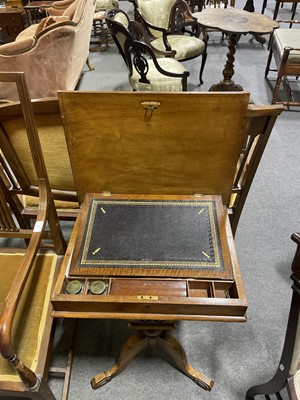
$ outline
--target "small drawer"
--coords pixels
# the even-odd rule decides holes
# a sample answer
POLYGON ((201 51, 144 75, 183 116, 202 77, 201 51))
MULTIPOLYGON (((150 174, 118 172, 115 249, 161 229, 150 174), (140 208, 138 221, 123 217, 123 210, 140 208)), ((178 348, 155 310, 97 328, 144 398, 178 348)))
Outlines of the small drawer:
POLYGON ((188 295, 189 297, 193 297, 206 298, 213 297, 212 283, 208 281, 190 281, 188 285, 189 289, 188 291, 188 295))

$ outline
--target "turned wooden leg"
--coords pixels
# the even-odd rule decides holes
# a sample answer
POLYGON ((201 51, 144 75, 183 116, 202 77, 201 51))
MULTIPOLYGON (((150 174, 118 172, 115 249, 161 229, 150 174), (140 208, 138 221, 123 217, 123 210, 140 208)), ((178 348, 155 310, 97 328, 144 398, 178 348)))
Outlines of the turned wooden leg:
POLYGON ((209 91, 243 91, 242 85, 235 84, 232 78, 234 74, 234 63, 235 59, 234 56, 236 51, 236 47, 238 35, 232 33, 228 35, 228 49, 227 58, 225 66, 223 70, 223 80, 220 82, 211 86, 209 91))

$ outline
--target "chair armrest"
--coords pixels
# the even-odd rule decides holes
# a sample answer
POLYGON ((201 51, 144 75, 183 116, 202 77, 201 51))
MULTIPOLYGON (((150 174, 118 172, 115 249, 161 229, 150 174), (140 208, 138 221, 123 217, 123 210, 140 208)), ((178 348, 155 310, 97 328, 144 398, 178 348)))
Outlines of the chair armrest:
POLYGON ((143 27, 149 38, 149 42, 151 42, 151 40, 155 39, 155 37, 152 33, 151 30, 155 30, 156 31, 161 32, 164 44, 166 51, 170 51, 172 50, 167 38, 168 34, 172 32, 162 27, 156 26, 153 25, 144 18, 141 14, 137 8, 136 13, 136 19, 143 27))
POLYGON ((140 41, 145 43, 152 49, 156 56, 167 57, 175 57, 176 51, 174 50, 168 50, 164 51, 157 49, 154 46, 153 47, 149 38, 148 32, 146 32, 143 28, 143 24, 142 26, 139 22, 133 21, 129 21, 129 24, 128 29, 134 38, 135 40, 140 41))
POLYGON ((14 317, 23 291, 33 265, 43 236, 46 223, 46 218, 49 211, 49 205, 48 194, 45 180, 41 179, 39 183, 40 191, 40 205, 34 228, 22 262, 19 268, 14 281, 4 302, 3 311, 0 320, 0 354, 14 366, 20 377, 27 387, 34 387, 37 383, 37 378, 33 371, 32 371, 18 359, 14 349, 11 336, 14 317))
POLYGON ((161 67, 157 61, 155 54, 157 50, 155 49, 151 46, 149 46, 145 43, 138 41, 134 41, 133 43, 133 47, 135 47, 148 54, 151 58, 157 70, 162 74, 167 76, 181 78, 186 77, 186 79, 189 75, 189 74, 188 70, 181 74, 182 73, 176 73, 167 71, 162 68, 161 67))
POLYGON ((29 38, 24 38, 24 39, 5 44, 1 46, 0 47, 0 55, 4 55, 5 56, 21 54, 26 52, 35 46, 36 42, 36 38, 35 37, 31 37, 29 38))
MULTIPOLYGON (((147 31, 148 33, 149 29, 150 29, 161 32, 162 34, 165 33, 167 34, 170 33, 166 28, 153 25, 143 17, 143 16, 137 8, 136 13, 136 20, 142 24, 147 31)), ((149 35, 153 37, 154 39, 153 35, 149 32, 149 35)))

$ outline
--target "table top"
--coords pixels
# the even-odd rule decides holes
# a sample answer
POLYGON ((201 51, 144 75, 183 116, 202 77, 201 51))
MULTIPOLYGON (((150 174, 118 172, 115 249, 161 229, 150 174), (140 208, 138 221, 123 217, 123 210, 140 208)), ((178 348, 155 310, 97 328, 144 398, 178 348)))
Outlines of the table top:
POLYGON ((204 27, 217 29, 229 33, 245 34, 249 33, 260 34, 266 34, 271 33, 274 29, 279 27, 279 23, 273 20, 269 17, 258 13, 252 13, 242 10, 234 8, 208 8, 192 14, 198 21, 204 27))

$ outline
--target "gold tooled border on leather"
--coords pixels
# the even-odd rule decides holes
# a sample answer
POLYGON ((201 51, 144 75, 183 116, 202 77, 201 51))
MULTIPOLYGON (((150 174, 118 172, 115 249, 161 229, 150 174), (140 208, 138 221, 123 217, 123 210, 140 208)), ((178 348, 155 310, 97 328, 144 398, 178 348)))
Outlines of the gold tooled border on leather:
POLYGON ((182 201, 132 200, 103 200, 93 199, 91 202, 86 229, 86 233, 82 243, 82 250, 77 268, 85 268, 91 266, 98 268, 121 267, 125 267, 132 268, 136 267, 145 268, 161 268, 168 267, 170 270, 178 268, 193 269, 213 269, 222 270, 224 266, 223 265, 222 253, 220 241, 218 234, 217 218, 216 214, 215 203, 213 200, 205 200, 193 201, 195 200, 182 201), (208 207, 209 219, 211 231, 210 230, 215 262, 191 261, 170 261, 128 260, 91 260, 88 255, 92 232, 97 210, 107 204, 112 205, 128 205, 145 206, 149 205, 162 206, 199 207, 208 207))

